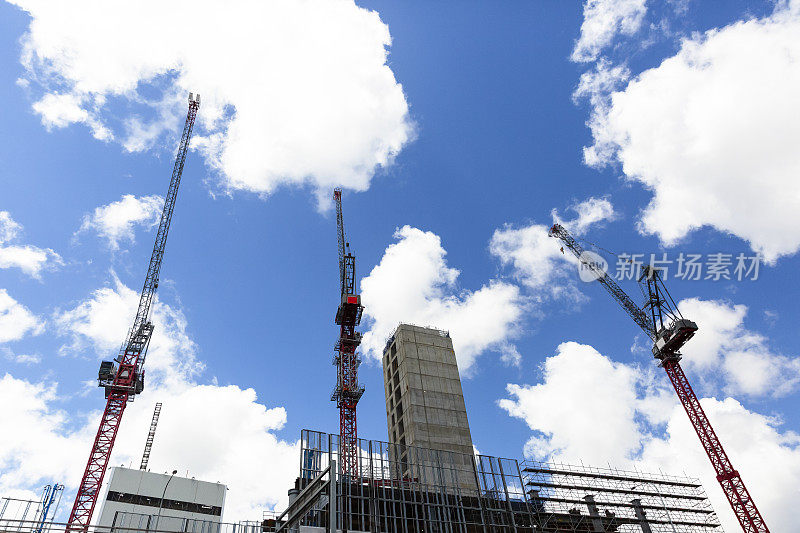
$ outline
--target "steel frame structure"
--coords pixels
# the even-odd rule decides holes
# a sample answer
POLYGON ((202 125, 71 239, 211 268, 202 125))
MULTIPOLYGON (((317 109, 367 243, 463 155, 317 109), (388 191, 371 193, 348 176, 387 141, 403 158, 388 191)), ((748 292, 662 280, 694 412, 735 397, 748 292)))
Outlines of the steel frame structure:
POLYGON ((541 516, 542 529, 558 529, 568 516, 585 517, 590 522, 604 521, 601 529, 593 528, 588 530, 641 531, 679 533, 721 531, 721 525, 699 481, 691 478, 613 469, 531 461, 523 461, 521 468, 530 504, 541 516))
MULTIPOLYGON (((322 496, 300 522, 304 525, 351 531, 415 533, 430 532, 455 533, 508 533, 591 532, 708 533, 721 531, 721 526, 699 481, 690 478, 550 463, 526 462, 483 455, 476 456, 370 440, 358 439, 358 477, 340 478, 335 493, 336 524, 330 525, 327 496, 322 496)), ((301 434, 300 474, 295 488, 302 490, 320 476, 333 461, 338 461, 344 452, 339 436, 304 429, 301 434)))
POLYGON ((337 368, 337 381, 330 401, 336 401, 340 414, 340 431, 343 453, 339 466, 341 475, 356 476, 358 467, 357 458, 357 404, 364 392, 364 387, 358 383, 358 367, 361 361, 356 351, 361 341, 361 334, 354 329, 360 322, 363 310, 356 286, 355 257, 349 252, 349 244, 346 240, 343 219, 341 200, 341 189, 337 188, 333 194, 336 207, 338 252, 340 280, 340 301, 335 318, 335 323, 340 326, 340 335, 334 347, 335 355, 332 362, 337 368))
POLYGON ((605 271, 592 262, 586 260, 585 251, 563 226, 554 223, 549 235, 558 238, 569 248, 583 266, 592 270, 600 283, 643 331, 654 341, 653 353, 666 372, 688 416, 715 471, 717 479, 744 533, 770 533, 767 526, 738 471, 734 468, 679 363, 681 355, 678 351, 691 337, 698 327, 681 316, 672 298, 664 285, 659 271, 649 266, 643 266, 639 281, 647 300, 643 308, 639 308, 605 271), (693 324, 693 330, 677 331, 674 324, 693 324), (671 329, 675 330, 671 339, 663 333, 671 329))
POLYGON ((90 522, 125 408, 128 401, 133 401, 134 397, 144 389, 144 363, 153 328, 149 318, 150 309, 159 283, 159 275, 168 234, 195 119, 201 100, 190 93, 187 115, 154 244, 134 323, 116 360, 118 364, 112 380, 101 372, 99 386, 104 387, 107 401, 85 470, 68 521, 72 530, 85 530, 90 522))

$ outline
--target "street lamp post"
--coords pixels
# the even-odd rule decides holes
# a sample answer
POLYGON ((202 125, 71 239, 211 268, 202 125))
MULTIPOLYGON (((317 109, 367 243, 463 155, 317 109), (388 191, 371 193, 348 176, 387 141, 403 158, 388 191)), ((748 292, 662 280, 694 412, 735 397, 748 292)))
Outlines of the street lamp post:
POLYGON ((164 488, 159 504, 157 519, 156 528, 160 530, 160 517, 163 504, 167 488, 170 482, 173 477, 177 472, 177 470, 173 470, 164 488))
POLYGON ((655 484, 651 482, 643 481, 632 486, 632 490, 637 488, 637 486, 642 485, 649 485, 653 487, 658 495, 660 499, 673 533, 677 533, 676 528, 671 518, 671 516, 667 508, 665 500, 663 496, 658 488, 655 484))

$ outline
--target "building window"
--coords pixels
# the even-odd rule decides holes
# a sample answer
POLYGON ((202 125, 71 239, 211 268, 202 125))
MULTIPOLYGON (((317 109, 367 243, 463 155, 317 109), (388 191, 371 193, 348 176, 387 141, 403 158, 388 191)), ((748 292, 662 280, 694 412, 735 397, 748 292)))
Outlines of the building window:
POLYGON ((163 499, 163 503, 161 498, 113 491, 108 492, 107 500, 111 501, 136 505, 141 505, 201 514, 217 516, 221 515, 221 507, 211 506, 191 502, 167 499, 163 499))

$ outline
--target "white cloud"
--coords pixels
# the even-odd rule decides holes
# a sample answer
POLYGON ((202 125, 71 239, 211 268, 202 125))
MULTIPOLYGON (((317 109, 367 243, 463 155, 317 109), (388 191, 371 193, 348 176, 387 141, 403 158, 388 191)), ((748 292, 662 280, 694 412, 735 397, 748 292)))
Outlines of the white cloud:
MULTIPOLYGON (((172 471, 209 481, 219 481, 228 485, 224 520, 260 520, 262 510, 282 507, 287 504, 286 492, 297 473, 299 454, 297 444, 281 440, 274 434, 286 423, 286 412, 280 407, 268 409, 258 401, 254 389, 242 389, 234 385, 220 386, 181 382, 168 387, 150 386, 127 407, 109 465, 138 467, 155 401, 161 401, 163 406, 149 464, 151 471, 172 471)), ((55 479, 66 484, 67 490, 63 512, 67 512, 81 475, 101 413, 95 410, 86 417, 71 414, 59 406, 64 399, 58 396, 55 384, 31 383, 6 374, 0 381, 0 401, 7 407, 0 412, 0 425, 16 429, 0 433, 0 490, 3 494, 38 491, 40 486, 55 479)), ((102 401, 102 393, 93 391, 99 407, 102 401)))
POLYGON ((48 130, 62 128, 74 123, 86 123, 92 131, 94 137, 100 140, 107 141, 113 139, 113 133, 82 107, 81 98, 74 94, 47 93, 41 99, 33 104, 34 111, 42 117, 42 121, 48 130))
POLYGON ((570 209, 576 213, 576 217, 571 220, 564 220, 559 217, 556 209, 552 211, 553 220, 563 226, 568 230, 575 235, 582 235, 592 226, 603 222, 615 220, 617 216, 612 204, 606 198, 599 198, 591 197, 570 207, 570 209))
MULTIPOLYGON (((282 407, 269 408, 258 402, 255 391, 230 385, 205 384, 197 381, 204 365, 196 359, 196 348, 187 331, 188 326, 182 312, 156 300, 152 316, 155 328, 146 364, 147 377, 144 392, 127 407, 110 463, 138 466, 155 401, 160 401, 164 404, 150 461, 151 471, 178 470, 180 474, 228 484, 225 520, 260 519, 262 510, 286 505, 286 492, 297 473, 299 450, 296 442, 283 440, 274 434, 285 426, 287 415, 282 407)), ((0 381, 0 401, 7 397, 24 398, 0 414, 0 426, 21 428, 0 436, 0 492, 13 487, 31 490, 52 479, 64 480, 70 498, 78 484, 100 416, 99 409, 83 417, 69 414, 58 405, 67 399, 57 395, 56 384, 30 383, 8 375, 0 381)), ((99 357, 108 358, 114 356, 133 317, 138 300, 137 294, 115 278, 113 286, 99 289, 72 309, 56 313, 54 320, 61 334, 71 339, 65 353, 93 348, 99 357)), ((93 387, 90 393, 101 406, 102 394, 93 387)))
MULTIPOLYGON (((728 397, 721 401, 711 398, 701 399, 701 403, 734 466, 740 474, 766 522, 772 531, 791 531, 795 526, 794 503, 799 495, 797 480, 800 476, 800 435, 790 430, 781 431, 782 422, 778 419, 750 411, 734 398, 728 397)), ((641 463, 652 470, 659 468, 667 472, 684 472, 700 478, 726 531, 735 531, 740 528, 716 479, 716 475, 682 407, 676 405, 670 412, 665 435, 651 440, 642 454, 641 463)))
POLYGON ((9 212, 5 211, 0 211, 0 244, 2 244, 12 240, 19 236, 22 230, 22 226, 18 223, 14 221, 9 212))
MULTIPOLYGON (((62 353, 83 353, 87 347, 92 347, 97 356, 107 359, 114 355, 125 339, 125 335, 133 322, 139 300, 139 294, 125 285, 114 275, 113 285, 95 290, 90 297, 71 309, 55 313, 53 321, 61 335, 69 336, 72 342, 62 348, 62 353)), ((205 367, 196 358, 196 348, 187 331, 188 325, 185 317, 181 311, 163 303, 156 295, 151 312, 151 319, 155 327, 147 357, 148 380, 171 383, 184 382, 198 376, 205 367)))
POLYGON ((0 343, 20 340, 28 334, 35 335, 42 333, 44 326, 44 322, 25 307, 9 295, 6 289, 0 289, 0 343))
POLYGON ((22 231, 22 226, 14 220, 7 211, 0 211, 0 269, 18 268, 28 275, 36 279, 40 279, 42 270, 48 267, 53 268, 64 263, 59 254, 48 248, 45 249, 30 245, 9 244, 10 241, 18 240, 22 231))
MULTIPOLYGON (((155 402, 159 401, 163 404, 149 465, 150 471, 179 471, 179 475, 188 475, 208 481, 225 483, 228 487, 224 521, 259 520, 263 510, 279 508, 289 503, 286 494, 298 472, 299 450, 297 443, 282 440, 274 433, 284 427, 287 417, 284 407, 268 408, 259 402, 255 391, 232 385, 223 386, 186 382, 166 387, 150 387, 128 408, 111 464, 138 467, 155 402)), ((88 448, 83 452, 88 456, 88 448)))
MULTIPOLYGON (((40 491, 40 487, 45 483, 51 483, 55 480, 75 486, 82 472, 81 464, 85 465, 93 432, 88 425, 76 432, 70 428, 70 416, 57 406, 56 386, 52 384, 30 383, 6 374, 0 380, 0 403, 6 407, 0 411, 0 427, 15 429, 0 432, 0 491, 4 494, 40 491)), ((76 416, 77 421, 82 425, 87 422, 76 416)))
MULTIPOLYGON (((660 370, 651 366, 645 371, 637 367, 613 362, 590 346, 567 342, 558 346, 556 354, 546 360, 541 381, 534 385, 508 385, 509 398, 499 400, 499 405, 511 415, 525 421, 534 433, 524 448, 527 457, 567 462, 630 467, 635 463, 640 470, 679 474, 683 472, 700 478, 726 530, 735 531, 738 525, 719 486, 712 468, 686 415, 660 370)), ((760 509, 773 530, 790 530, 795 522, 792 503, 798 496, 796 480, 800 474, 800 436, 791 431, 780 431, 780 421, 749 411, 731 397, 721 401, 705 397, 701 402, 711 422, 760 509)))
POLYGON ((548 236, 549 229, 546 225, 533 224, 525 227, 517 228, 510 226, 495 230, 490 243, 490 252, 499 258, 502 264, 511 266, 515 277, 532 289, 545 290, 554 295, 576 295, 576 289, 573 279, 564 267, 565 264, 571 262, 572 256, 561 251, 561 242, 548 236))
POLYGON ((137 197, 126 193, 120 200, 95 208, 94 212, 84 216, 79 232, 93 230, 101 237, 105 238, 111 248, 115 250, 119 249, 120 242, 125 241, 133 243, 135 239, 134 226, 139 225, 150 229, 158 223, 165 199, 157 195, 137 197))
POLYGON ((41 363, 41 356, 37 354, 17 354, 7 346, 2 346, 0 349, 0 353, 8 360, 13 361, 16 363, 29 366, 32 365, 41 363))
MULTIPOLYGON (((583 298, 576 286, 577 271, 572 271, 564 268, 566 263, 577 265, 577 260, 569 250, 565 250, 561 241, 548 235, 549 227, 541 224, 533 224, 519 228, 508 225, 495 231, 490 242, 490 252, 498 258, 504 266, 511 266, 514 276, 528 287, 534 290, 534 297, 562 297, 578 301, 583 298)), ((555 209, 552 213, 554 222, 558 222, 575 235, 583 234, 591 226, 617 217, 612 205, 608 200, 599 198, 590 198, 569 208, 577 214, 572 220, 562 220, 555 209)))
POLYGON ((41 272, 50 261, 50 265, 63 263, 59 255, 51 249, 44 249, 29 245, 20 246, 18 245, 10 245, 8 246, 0 246, 0 268, 18 268, 26 274, 39 280, 41 272))
POLYGON ((577 62, 590 62, 595 60, 604 48, 610 45, 617 33, 621 33, 625 35, 633 35, 639 30, 646 11, 645 0, 587 0, 584 6, 583 15, 584 19, 581 26, 581 32, 571 56, 571 60, 577 62))
POLYGON ((502 399, 499 405, 510 414, 527 421, 531 429, 538 433, 526 443, 526 456, 549 457, 567 461, 583 461, 589 464, 605 464, 608 460, 617 463, 627 460, 640 451, 640 429, 634 417, 636 408, 638 375, 635 369, 603 357, 592 347, 568 341, 558 346, 556 356, 548 357, 543 368, 543 383, 532 386, 507 385, 511 399, 502 399), (575 410, 576 398, 582 398, 585 408, 575 410))
POLYGON ((595 105, 590 124, 595 143, 584 151, 586 163, 598 167, 617 161, 628 178, 642 183, 655 195, 641 216, 640 232, 657 235, 666 245, 674 245, 692 231, 705 225, 741 237, 770 261, 796 252, 800 247, 800 187, 796 178, 800 171, 800 158, 794 140, 800 137, 800 100, 796 99, 800 84, 800 2, 778 2, 775 13, 767 18, 743 21, 684 40, 678 53, 635 77, 624 89, 611 95, 607 105, 595 105))
POLYGON ((723 379, 727 393, 736 394, 783 396, 795 390, 800 382, 800 358, 773 353, 765 336, 745 328, 744 321, 748 308, 744 305, 735 305, 721 301, 708 301, 692 298, 680 301, 678 307, 685 316, 697 322, 700 330, 683 351, 686 366, 703 374, 706 379, 723 379))
POLYGON ((388 166, 414 133, 405 96, 387 63, 391 34, 376 12, 359 7, 351 0, 321 0, 261 2, 242 0, 226 3, 224 10, 213 0, 165 3, 157 1, 110 3, 94 0, 81 0, 70 5, 12 0, 32 18, 23 40, 22 62, 28 79, 44 88, 44 96, 33 105, 47 127, 63 127, 71 123, 86 123, 100 139, 119 138, 128 151, 149 148, 164 131, 180 128, 180 120, 171 109, 184 109, 187 92, 201 92, 203 99, 199 120, 206 129, 194 138, 207 163, 223 175, 223 187, 268 194, 281 185, 310 185, 323 203, 334 185, 365 191, 375 171, 388 166), (113 132, 110 125, 122 123, 125 132, 113 132))
POLYGON ((480 354, 488 350, 500 351, 505 361, 515 364, 519 356, 511 342, 514 337, 525 306, 517 286, 494 279, 476 291, 458 291, 457 286, 458 270, 448 266, 439 236, 405 225, 393 234, 398 241, 387 248, 380 262, 361 282, 362 300, 369 329, 364 335, 362 345, 367 354, 380 361, 386 340, 401 322, 434 327, 450 331, 461 372, 468 372, 480 354))

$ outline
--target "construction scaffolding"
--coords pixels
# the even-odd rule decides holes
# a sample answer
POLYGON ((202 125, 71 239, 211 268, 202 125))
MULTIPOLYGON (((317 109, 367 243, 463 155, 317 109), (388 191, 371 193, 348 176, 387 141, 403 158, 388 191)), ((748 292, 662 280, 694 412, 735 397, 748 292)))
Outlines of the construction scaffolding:
MULTIPOLYGON (((621 532, 670 533, 721 532, 721 526, 699 482, 695 479, 546 463, 526 462, 483 455, 474 456, 358 439, 358 476, 326 476, 332 461, 340 461, 339 436, 308 430, 302 430, 300 472, 295 489, 302 495, 289 506, 284 516, 299 516, 293 524, 283 523, 286 530, 304 526, 316 526, 327 530, 418 533, 529 532, 621 532), (329 496, 333 492, 336 526, 331 528, 329 496), (316 499, 312 502, 307 496, 313 486, 316 499)), ((283 530, 278 519, 277 531, 283 530)))
POLYGON ((699 481, 691 478, 670 476, 663 474, 645 474, 641 472, 550 463, 523 461, 522 474, 530 503, 543 519, 543 526, 548 527, 566 515, 597 520, 597 516, 618 525, 616 531, 632 531, 682 533, 701 531, 722 531, 718 519, 699 481), (645 523, 647 527, 630 525, 645 523))

